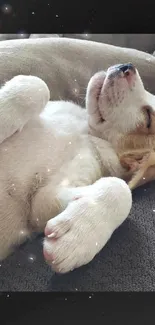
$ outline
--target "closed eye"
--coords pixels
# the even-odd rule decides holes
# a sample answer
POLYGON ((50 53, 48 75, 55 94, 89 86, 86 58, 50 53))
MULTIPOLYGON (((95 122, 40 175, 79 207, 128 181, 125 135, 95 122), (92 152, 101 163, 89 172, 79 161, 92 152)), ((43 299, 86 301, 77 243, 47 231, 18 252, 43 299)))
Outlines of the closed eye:
POLYGON ((151 126, 151 116, 150 109, 148 108, 146 109, 147 117, 147 128, 149 129, 151 126))

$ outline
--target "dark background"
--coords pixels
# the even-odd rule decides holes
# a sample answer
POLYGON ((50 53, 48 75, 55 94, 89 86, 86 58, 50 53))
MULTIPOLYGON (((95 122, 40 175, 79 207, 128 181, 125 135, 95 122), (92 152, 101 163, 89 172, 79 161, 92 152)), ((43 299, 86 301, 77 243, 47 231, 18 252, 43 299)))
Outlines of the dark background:
POLYGON ((155 31, 154 16, 154 8, 155 4, 153 3, 131 2, 126 1, 119 4, 118 0, 111 2, 107 1, 105 2, 96 0, 86 1, 67 1, 58 0, 54 1, 48 0, 18 0, 8 1, 1 0, 0 8, 0 29, 1 33, 17 33, 23 31, 26 33, 82 33, 86 31, 90 33, 108 33, 112 32, 119 33, 140 33, 138 32, 147 33, 155 31), (8 11, 5 10, 6 6, 10 6, 8 11))

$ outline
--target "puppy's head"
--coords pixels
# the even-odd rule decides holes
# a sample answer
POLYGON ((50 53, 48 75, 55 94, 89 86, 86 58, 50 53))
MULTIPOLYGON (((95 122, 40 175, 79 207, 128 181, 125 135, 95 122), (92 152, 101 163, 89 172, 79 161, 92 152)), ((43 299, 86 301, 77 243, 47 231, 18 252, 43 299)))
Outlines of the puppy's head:
POLYGON ((116 148, 121 139, 127 139, 127 137, 144 135, 145 139, 147 136, 155 134, 155 96, 154 96, 145 90, 143 83, 136 68, 130 63, 126 64, 121 64, 110 67, 106 72, 102 71, 95 74, 90 80, 87 88, 86 99, 86 106, 88 113, 90 133, 94 135, 110 141, 116 148))
POLYGON ((144 85, 136 68, 130 63, 126 64, 121 64, 110 67, 106 72, 100 72, 95 74, 91 79, 87 87, 86 102, 86 106, 88 111, 89 127, 89 132, 93 135, 109 141, 113 146, 120 157, 120 161, 127 169, 131 178, 133 174, 136 170, 140 170, 135 184, 139 185, 151 180, 155 179, 155 164, 152 158, 147 162, 148 157, 151 157, 148 153, 155 150, 155 97, 144 89, 144 85), (143 181, 138 184, 141 175, 145 176, 143 181))

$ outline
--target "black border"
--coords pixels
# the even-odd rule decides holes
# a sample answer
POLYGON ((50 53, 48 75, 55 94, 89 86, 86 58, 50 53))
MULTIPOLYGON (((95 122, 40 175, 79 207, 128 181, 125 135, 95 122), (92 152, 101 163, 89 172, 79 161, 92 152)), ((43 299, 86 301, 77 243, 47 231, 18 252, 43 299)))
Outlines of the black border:
POLYGON ((119 319, 119 324, 127 325, 132 323, 137 325, 137 320, 142 324, 154 324, 155 320, 155 292, 145 293, 140 292, 134 293, 129 292, 125 293, 112 292, 100 293, 82 293, 78 292, 74 293, 54 293, 1 293, 0 298, 0 314, 5 324, 28 324, 38 324, 42 320, 46 323, 52 323, 55 321, 62 321, 65 325, 70 320, 78 322, 82 320, 95 322, 97 325, 99 320, 111 322, 109 324, 117 324, 115 321, 119 319))
POLYGON ((106 1, 105 3, 96 0, 86 1, 67 1, 58 0, 54 1, 50 0, 5 0, 1 0, 2 4, 0 7, 0 33, 19 33, 22 31, 26 33, 83 33, 86 31, 90 33, 151 33, 155 32, 154 14, 155 10, 154 9, 155 3, 146 1, 147 3, 133 1, 127 2, 127 1, 120 3, 118 1, 106 1), (3 4, 10 4, 12 9, 9 14, 3 11, 3 4))
MULTIPOLYGON (((104 5, 94 0, 90 4, 73 1, 69 3, 65 2, 42 0, 21 1, 16 0, 12 1, 3 1, 3 4, 9 4, 13 7, 9 14, 4 13, 1 6, 0 13, 0 33, 82 33, 86 32, 91 33, 151 33, 155 32, 154 8, 154 4, 144 3, 129 3, 125 2, 119 5, 117 0, 115 3, 109 2, 104 5)), ((82 320, 86 322, 98 324, 99 319, 106 324, 131 324, 155 324, 155 293, 118 293, 114 292, 106 293, 28 293, 10 293, 0 293, 0 317, 4 324, 37 324, 41 322, 50 323, 61 320, 65 325, 70 319, 74 325, 82 320)))

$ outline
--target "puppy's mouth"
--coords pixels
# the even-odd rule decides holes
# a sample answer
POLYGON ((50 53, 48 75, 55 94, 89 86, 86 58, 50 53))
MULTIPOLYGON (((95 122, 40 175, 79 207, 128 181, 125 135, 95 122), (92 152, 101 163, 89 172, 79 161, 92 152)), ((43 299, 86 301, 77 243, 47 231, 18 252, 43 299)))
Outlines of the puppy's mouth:
POLYGON ((100 85, 98 89, 96 99, 97 97, 97 100, 98 102, 101 95, 101 92, 104 85, 105 79, 104 79, 103 83, 100 85))
MULTIPOLYGON (((112 87, 114 83, 114 79, 117 78, 124 78, 127 82, 129 86, 132 86, 133 77, 136 75, 136 70, 134 66, 130 63, 126 63, 128 64, 120 64, 109 67, 106 72, 105 76, 102 82, 98 87, 96 97, 98 105, 98 110, 100 114, 100 118, 99 123, 105 122, 106 121, 103 114, 103 109, 100 108, 100 104, 99 102, 101 97, 107 96, 105 93, 107 87, 112 87)), ((149 118, 149 122, 147 123, 151 122, 150 115, 149 118)))
POLYGON ((97 94, 97 99, 98 101, 101 95, 104 96, 103 87, 105 86, 106 82, 110 80, 112 86, 114 79, 118 77, 122 77, 126 79, 129 84, 130 84, 133 77, 136 73, 136 70, 134 66, 130 63, 127 64, 120 64, 109 67, 106 72, 104 79, 101 85, 99 86, 97 94), (102 95, 101 93, 102 92, 102 95))
POLYGON ((101 96, 104 96, 104 94, 101 94, 105 81, 105 77, 103 81, 103 82, 99 87, 97 93, 96 100, 97 98, 98 108, 100 116, 100 122, 99 120, 100 123, 105 122, 105 119, 104 119, 102 110, 100 109, 99 100, 101 96))

